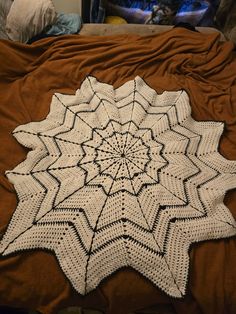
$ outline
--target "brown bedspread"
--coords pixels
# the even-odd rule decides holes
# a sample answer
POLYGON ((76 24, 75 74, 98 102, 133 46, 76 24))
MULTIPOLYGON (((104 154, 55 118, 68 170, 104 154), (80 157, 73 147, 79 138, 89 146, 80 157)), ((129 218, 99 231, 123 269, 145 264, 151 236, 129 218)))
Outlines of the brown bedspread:
MULTIPOLYGON (((125 35, 104 37, 68 36, 42 40, 30 46, 0 40, 0 215, 0 237, 4 232, 17 204, 17 199, 13 187, 4 175, 5 171, 13 168, 26 157, 27 151, 10 135, 16 126, 32 121, 38 121, 44 119, 48 112, 51 99, 54 92, 67 93, 74 93, 88 74, 117 87, 138 75, 157 91, 185 89, 190 97, 192 107, 193 117, 198 120, 208 120, 225 121, 226 125, 219 149, 226 158, 236 159, 236 59, 232 51, 233 46, 230 42, 220 43, 218 34, 202 34, 182 29, 174 29, 163 34, 143 37, 132 35, 125 35)), ((160 304, 171 304, 176 313, 236 314, 236 243, 235 238, 204 242, 193 245, 190 252, 191 259, 188 290, 187 296, 182 300, 176 300, 167 296, 136 272, 130 269, 123 269, 104 281, 97 290, 85 297, 81 297, 75 292, 62 272, 54 255, 45 251, 27 251, 0 259, 0 305, 6 305, 37 309, 43 313, 55 313, 58 309, 67 305, 79 305, 92 308, 103 309, 110 314, 126 313, 149 306, 160 304)), ((232 191, 227 194, 225 202, 236 218, 236 191, 232 191)))

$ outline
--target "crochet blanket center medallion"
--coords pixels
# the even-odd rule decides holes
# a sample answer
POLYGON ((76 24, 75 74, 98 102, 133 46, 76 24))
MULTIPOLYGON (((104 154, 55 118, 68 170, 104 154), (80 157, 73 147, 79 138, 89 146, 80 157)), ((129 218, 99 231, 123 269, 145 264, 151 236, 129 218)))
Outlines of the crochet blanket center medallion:
POLYGON ((62 269, 76 290, 81 294, 85 294, 96 288, 102 280, 120 268, 129 266, 138 271, 171 296, 181 297, 185 294, 188 276, 189 260, 188 250, 192 242, 228 237, 236 234, 236 226, 234 218, 223 202, 226 191, 236 187, 236 162, 225 159, 218 151, 218 144, 225 125, 219 122, 197 122, 192 118, 188 95, 185 91, 169 92, 158 94, 139 77, 127 82, 115 90, 112 85, 98 82, 96 78, 88 76, 74 95, 55 94, 52 99, 50 111, 46 119, 40 122, 33 122, 17 127, 14 131, 15 138, 23 145, 31 149, 26 159, 12 170, 6 172, 8 179, 13 183, 18 196, 19 202, 0 245, 0 254, 5 255, 21 250, 43 248, 54 252, 62 269))

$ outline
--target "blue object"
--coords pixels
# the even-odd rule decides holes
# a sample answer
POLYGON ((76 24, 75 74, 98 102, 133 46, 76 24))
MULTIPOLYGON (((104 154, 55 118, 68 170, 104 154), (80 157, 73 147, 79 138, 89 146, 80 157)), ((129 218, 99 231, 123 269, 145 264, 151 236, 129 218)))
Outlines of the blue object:
POLYGON ((155 5, 159 2, 156 0, 135 0, 111 0, 112 3, 117 5, 125 7, 130 8, 140 9, 146 11, 151 11, 154 4, 155 5))
POLYGON ((47 29, 45 33, 48 35, 57 35, 74 34, 78 33, 80 31, 82 24, 82 20, 79 14, 73 13, 68 14, 60 13, 57 18, 56 22, 48 29, 47 29))
POLYGON ((100 0, 91 0, 90 11, 90 23, 103 23, 105 19, 105 8, 102 4, 100 0))
POLYGON ((210 6, 210 3, 206 1, 198 0, 200 1, 192 0, 186 0, 184 1, 183 1, 181 6, 178 12, 192 12, 196 11, 205 10, 210 6))

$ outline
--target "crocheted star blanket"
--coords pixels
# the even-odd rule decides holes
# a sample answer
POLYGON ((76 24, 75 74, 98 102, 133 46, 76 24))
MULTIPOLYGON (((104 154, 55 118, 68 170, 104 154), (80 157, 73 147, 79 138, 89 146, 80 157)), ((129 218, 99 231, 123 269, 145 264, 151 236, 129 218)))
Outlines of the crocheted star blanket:
POLYGON ((101 281, 122 267, 129 266, 138 271, 171 296, 182 297, 186 292, 189 264, 188 249, 193 242, 228 237, 236 234, 236 224, 232 215, 223 202, 226 191, 236 187, 236 162, 227 160, 218 152, 218 145, 224 126, 221 122, 197 122, 192 118, 188 95, 185 91, 169 92, 158 94, 139 77, 128 82, 116 89, 111 85, 98 82, 95 77, 87 77, 74 95, 55 94, 52 99, 50 112, 45 120, 20 126, 15 129, 14 136, 23 145, 30 149, 26 159, 12 170, 6 172, 8 178, 13 183, 18 196, 19 202, 0 245, 0 252, 4 255, 27 249, 48 249, 54 252, 62 269, 76 290, 81 294, 85 294, 96 288, 101 281))

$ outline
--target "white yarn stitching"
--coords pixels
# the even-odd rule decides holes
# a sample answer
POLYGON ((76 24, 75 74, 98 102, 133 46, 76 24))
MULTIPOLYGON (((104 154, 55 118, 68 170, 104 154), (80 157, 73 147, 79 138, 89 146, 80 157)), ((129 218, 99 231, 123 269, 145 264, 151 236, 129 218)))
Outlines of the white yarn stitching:
POLYGON ((111 85, 98 82, 95 77, 88 77, 74 95, 55 94, 52 100, 50 113, 45 120, 24 125, 16 128, 14 135, 21 144, 32 149, 25 161, 18 165, 14 170, 5 172, 14 185, 19 199, 18 205, 0 245, 0 252, 5 255, 21 250, 42 248, 54 251, 62 269, 76 290, 81 294, 85 294, 96 288, 101 281, 122 267, 131 266, 153 282, 168 294, 175 297, 182 297, 185 293, 188 274, 189 261, 188 250, 191 243, 204 240, 228 237, 236 234, 236 224, 230 212, 222 202, 226 191, 236 187, 236 162, 227 160, 218 152, 218 143, 223 130, 223 124, 218 122, 198 122, 192 119, 188 96, 185 91, 167 92, 159 95, 138 76, 115 90, 111 85))

